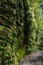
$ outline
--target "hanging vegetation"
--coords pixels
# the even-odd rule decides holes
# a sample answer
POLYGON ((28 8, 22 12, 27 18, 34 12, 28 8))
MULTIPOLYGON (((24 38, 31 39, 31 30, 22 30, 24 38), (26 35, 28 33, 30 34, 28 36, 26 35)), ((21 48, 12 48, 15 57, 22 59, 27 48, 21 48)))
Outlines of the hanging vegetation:
POLYGON ((18 65, 18 62, 25 54, 30 53, 37 50, 38 49, 37 40, 37 32, 38 28, 37 21, 35 18, 35 13, 34 12, 36 11, 33 11, 33 7, 31 7, 30 2, 29 0, 1 0, 0 3, 0 7, 1 5, 0 10, 0 65, 18 65))

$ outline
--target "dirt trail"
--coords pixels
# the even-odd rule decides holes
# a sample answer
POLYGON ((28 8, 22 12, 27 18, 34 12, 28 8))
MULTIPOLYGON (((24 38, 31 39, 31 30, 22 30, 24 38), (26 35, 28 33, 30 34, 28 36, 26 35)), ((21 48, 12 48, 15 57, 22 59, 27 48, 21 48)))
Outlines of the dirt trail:
POLYGON ((20 62, 19 65, 43 65, 43 51, 38 51, 40 52, 33 53, 24 57, 20 62))

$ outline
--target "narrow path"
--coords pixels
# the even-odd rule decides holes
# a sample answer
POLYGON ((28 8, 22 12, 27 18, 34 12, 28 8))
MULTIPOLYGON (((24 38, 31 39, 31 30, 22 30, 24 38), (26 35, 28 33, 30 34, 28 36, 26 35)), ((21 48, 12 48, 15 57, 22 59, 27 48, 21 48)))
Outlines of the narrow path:
POLYGON ((38 51, 40 52, 33 53, 24 57, 20 62, 19 65, 43 65, 43 51, 38 51))

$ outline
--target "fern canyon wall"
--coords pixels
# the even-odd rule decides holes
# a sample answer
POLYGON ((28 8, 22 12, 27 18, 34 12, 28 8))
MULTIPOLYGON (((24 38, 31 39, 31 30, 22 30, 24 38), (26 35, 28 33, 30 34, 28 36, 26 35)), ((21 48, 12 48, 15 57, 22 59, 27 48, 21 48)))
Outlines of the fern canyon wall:
POLYGON ((34 12, 35 12, 31 6, 30 4, 31 4, 29 0, 0 0, 0 7, 1 5, 0 10, 0 65, 18 65, 18 61, 26 54, 30 53, 38 49, 37 37, 37 33, 38 27, 36 19, 35 21, 35 16, 34 12))

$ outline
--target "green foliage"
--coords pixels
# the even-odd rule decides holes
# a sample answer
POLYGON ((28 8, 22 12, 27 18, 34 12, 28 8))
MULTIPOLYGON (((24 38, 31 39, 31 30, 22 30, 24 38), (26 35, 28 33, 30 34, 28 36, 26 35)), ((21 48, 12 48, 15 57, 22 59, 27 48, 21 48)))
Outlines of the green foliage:
POLYGON ((28 1, 26 0, 25 1, 23 0, 24 4, 24 12, 25 16, 24 17, 24 44, 26 47, 26 53, 31 53, 32 51, 36 51, 38 49, 37 45, 36 34, 37 36, 36 30, 37 32, 37 26, 38 28, 37 23, 34 17, 35 15, 33 9, 32 11, 32 7, 30 7, 30 5, 28 1), (36 47, 35 48, 35 46, 36 46, 36 47))
POLYGON ((26 52, 25 53, 25 48, 22 48, 17 51, 17 56, 19 62, 21 58, 22 59, 26 52))
POLYGON ((40 17, 39 19, 37 15, 39 15, 39 10, 37 6, 38 6, 38 2, 37 1, 31 0, 33 1, 27 0, 1 0, 0 2, 1 6, 0 11, 0 65, 18 65, 18 62, 21 58, 22 60, 22 58, 26 53, 30 53, 37 50, 38 48, 38 44, 39 36, 38 38, 39 34, 38 36, 39 32, 39 24, 38 26, 40 19, 40 17), (36 3, 37 2, 37 5, 36 3), (34 4, 35 3, 35 6, 34 4))

